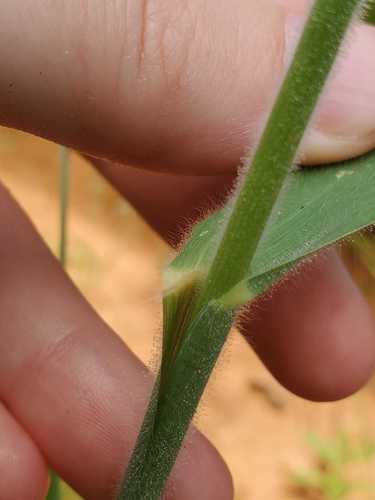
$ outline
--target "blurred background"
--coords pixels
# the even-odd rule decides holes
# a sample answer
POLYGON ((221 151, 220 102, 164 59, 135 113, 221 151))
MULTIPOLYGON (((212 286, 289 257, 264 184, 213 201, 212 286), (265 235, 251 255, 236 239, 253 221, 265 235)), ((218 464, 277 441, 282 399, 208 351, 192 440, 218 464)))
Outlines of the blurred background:
MULTIPOLYGON (((338 499, 363 500, 375 498, 375 435, 373 412, 375 408, 375 380, 371 381, 360 393, 342 402, 327 404, 308 403, 290 394, 274 381, 238 334, 233 332, 194 421, 220 451, 233 474, 237 500, 291 500, 295 499, 326 500, 338 499)), ((86 163, 78 155, 72 154, 68 244, 68 274, 104 319, 146 364, 151 365, 155 359, 155 340, 160 322, 160 269, 173 252, 142 220, 128 204, 86 163)), ((25 210, 52 251, 57 254, 59 227, 59 179, 58 146, 22 133, 0 128, 0 178, 25 210)), ((370 232, 342 248, 343 258, 375 309, 375 240, 370 232)), ((64 499, 69 500, 80 498, 64 486, 64 499)))

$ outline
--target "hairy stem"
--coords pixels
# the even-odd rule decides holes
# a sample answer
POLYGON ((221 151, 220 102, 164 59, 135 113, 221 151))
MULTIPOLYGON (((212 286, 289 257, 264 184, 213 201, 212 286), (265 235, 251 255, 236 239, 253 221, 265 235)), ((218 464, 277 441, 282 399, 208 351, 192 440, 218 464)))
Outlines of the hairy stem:
POLYGON ((225 232, 210 270, 199 304, 221 296, 245 277, 247 273, 261 236, 284 181, 296 156, 302 138, 334 62, 344 36, 354 13, 361 1, 355 0, 317 0, 278 98, 262 136, 254 157, 249 161, 247 173, 239 189, 225 232))

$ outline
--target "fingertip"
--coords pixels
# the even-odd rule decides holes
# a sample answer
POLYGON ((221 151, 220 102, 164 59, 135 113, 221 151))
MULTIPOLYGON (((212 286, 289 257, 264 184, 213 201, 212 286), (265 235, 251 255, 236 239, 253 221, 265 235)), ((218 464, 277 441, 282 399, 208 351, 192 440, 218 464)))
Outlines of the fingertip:
POLYGON ((307 265, 287 283, 277 288, 271 297, 261 299, 247 328, 252 332, 252 345, 269 370, 282 385, 294 393, 306 399, 317 401, 333 401, 349 396, 361 388, 367 381, 373 372, 375 364, 375 344, 374 321, 368 306, 361 294, 336 254, 331 252, 326 256, 307 265))
POLYGON ((199 431, 191 430, 180 453, 167 487, 167 495, 165 500, 190 500, 197 497, 201 500, 232 500, 234 496, 234 490, 232 478, 228 467, 219 453, 216 449, 199 431))
POLYGON ((0 455, 0 498, 6 500, 40 500, 46 496, 49 483, 48 472, 46 464, 42 456, 37 448, 29 437, 2 405, 0 411, 1 452, 0 455))

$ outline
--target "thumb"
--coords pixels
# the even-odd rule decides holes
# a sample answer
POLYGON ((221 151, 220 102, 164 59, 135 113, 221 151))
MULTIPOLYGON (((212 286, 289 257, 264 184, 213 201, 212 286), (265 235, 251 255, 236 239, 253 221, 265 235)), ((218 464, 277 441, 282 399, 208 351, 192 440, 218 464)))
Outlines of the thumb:
MULTIPOLYGON (((153 169, 192 174, 207 174, 232 171, 246 147, 254 143, 259 127, 268 111, 289 60, 292 48, 304 22, 304 16, 295 17, 295 1, 283 0, 283 5, 271 0, 192 1, 178 0, 65 0, 61 2, 46 2, 42 0, 2 0, 0 7, 2 26, 0 33, 0 53, 2 64, 0 79, 0 123, 25 130, 70 146, 91 155, 153 169)), ((315 162, 338 160, 362 153, 375 146, 375 28, 361 26, 354 30, 324 97, 304 147, 306 161, 315 162)))

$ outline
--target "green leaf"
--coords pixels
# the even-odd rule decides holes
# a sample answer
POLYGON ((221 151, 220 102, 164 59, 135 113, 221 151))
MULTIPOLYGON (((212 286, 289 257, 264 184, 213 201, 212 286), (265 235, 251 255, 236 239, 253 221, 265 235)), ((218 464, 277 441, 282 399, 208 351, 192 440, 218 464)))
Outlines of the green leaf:
POLYGON ((273 213, 256 253, 250 275, 257 275, 302 258, 342 239, 375 222, 375 151, 359 158, 339 164, 313 169, 303 169, 291 174, 282 197, 275 206, 273 213))
MULTIPOLYGON (((246 279, 250 288, 262 275, 266 281, 268 273, 275 273, 270 284, 279 278, 280 274, 274 272, 285 266, 286 270, 296 262, 328 246, 333 244, 366 227, 375 223, 375 151, 358 158, 337 164, 314 168, 298 169, 290 173, 260 241, 246 279)), ((198 272, 204 274, 206 268, 213 256, 220 233, 220 228, 225 218, 225 208, 201 223, 194 229, 190 240, 178 257, 172 262, 166 272, 166 280, 171 288, 173 282, 178 282, 185 273, 198 272)), ((254 296, 252 292, 244 301, 254 296)))
POLYGON ((51 470, 50 477, 50 484, 46 500, 57 500, 61 499, 61 481, 59 477, 52 471, 51 470))
POLYGON ((373 0, 369 0, 367 6, 365 6, 364 11, 364 13, 362 17, 364 21, 370 24, 375 24, 375 1, 373 0))

